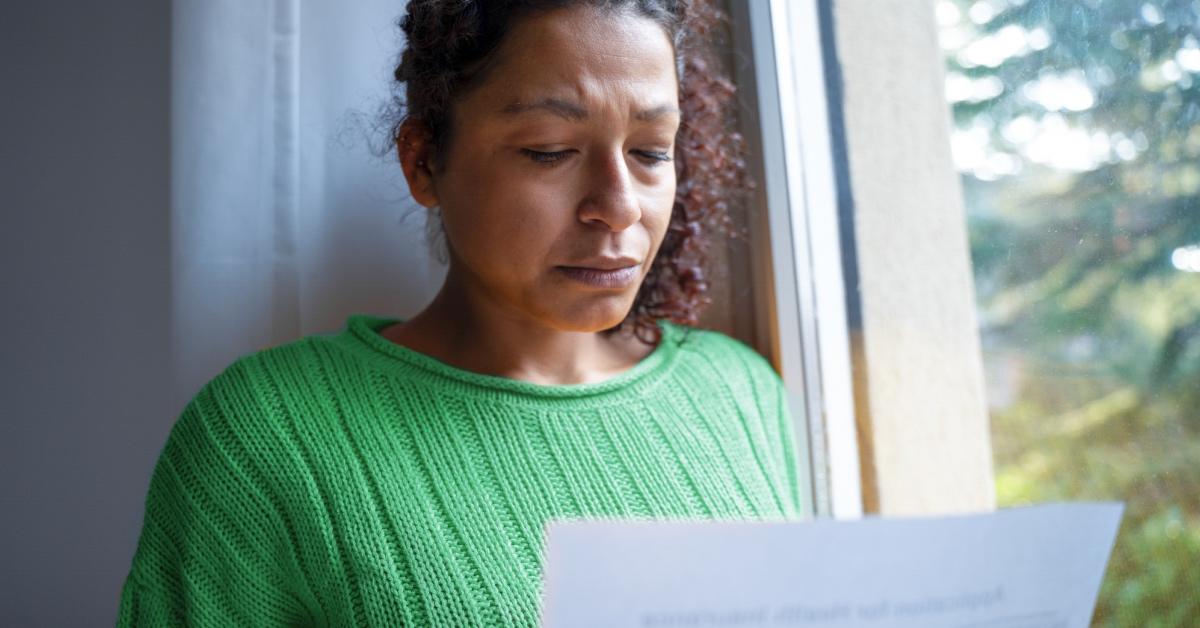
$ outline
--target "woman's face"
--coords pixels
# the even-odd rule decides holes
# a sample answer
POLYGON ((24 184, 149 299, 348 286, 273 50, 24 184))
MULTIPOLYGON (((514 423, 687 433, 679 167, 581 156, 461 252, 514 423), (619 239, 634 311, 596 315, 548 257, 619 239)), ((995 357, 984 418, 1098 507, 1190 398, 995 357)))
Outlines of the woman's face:
POLYGON ((498 60, 485 81, 456 103, 444 171, 433 179, 437 204, 441 207, 454 271, 472 293, 505 312, 563 331, 599 331, 623 321, 666 233, 675 194, 674 141, 680 120, 673 48, 664 30, 654 21, 621 11, 604 13, 584 6, 536 15, 516 22, 498 52, 498 60))

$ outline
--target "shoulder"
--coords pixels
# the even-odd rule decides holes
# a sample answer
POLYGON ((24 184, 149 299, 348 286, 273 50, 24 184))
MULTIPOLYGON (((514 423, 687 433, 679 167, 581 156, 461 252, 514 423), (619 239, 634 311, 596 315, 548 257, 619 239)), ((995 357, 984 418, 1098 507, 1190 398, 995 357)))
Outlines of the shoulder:
POLYGON ((288 439, 286 435, 286 406, 288 399, 307 387, 301 384, 311 366, 320 357, 311 338, 305 337, 297 340, 252 352, 237 358, 204 383, 183 408, 171 430, 164 453, 187 449, 190 457, 200 464, 209 464, 233 462, 252 467, 272 464, 261 457, 281 452, 288 439))
POLYGON ((313 338, 305 337, 300 339, 245 354, 237 358, 203 384, 189 405, 218 401, 232 405, 228 408, 247 412, 257 412, 263 410, 260 406, 279 393, 279 387, 288 385, 289 371, 302 371, 319 359, 313 338))
POLYGON ((204 383, 177 415, 160 450, 147 496, 147 508, 172 526, 185 526, 204 521, 244 522, 248 514, 257 512, 259 517, 275 517, 285 508, 291 508, 288 496, 295 494, 293 483, 302 476, 296 470, 302 445, 292 422, 296 413, 287 411, 287 397, 280 394, 280 379, 286 379, 289 366, 308 360, 309 341, 303 339, 240 356, 204 383))
POLYGON ((694 327, 668 322, 669 336, 675 344, 681 360, 694 364, 704 364, 709 372, 724 378, 748 380, 757 386, 774 386, 781 383, 779 376, 769 361, 756 350, 744 342, 719 331, 694 327))
POLYGON ((246 353, 235 359, 202 386, 199 392, 214 395, 240 394, 251 398, 293 393, 299 390, 309 390, 312 385, 311 377, 320 370, 328 370, 330 361, 338 362, 341 355, 337 348, 337 338, 346 334, 342 333, 314 333, 286 342, 246 353))
POLYGON ((664 324, 670 328, 670 336, 674 341, 678 350, 682 353, 723 362, 732 366, 739 365, 757 372, 768 371, 774 374, 774 370, 768 360, 756 350, 744 342, 719 331, 668 322, 664 324))

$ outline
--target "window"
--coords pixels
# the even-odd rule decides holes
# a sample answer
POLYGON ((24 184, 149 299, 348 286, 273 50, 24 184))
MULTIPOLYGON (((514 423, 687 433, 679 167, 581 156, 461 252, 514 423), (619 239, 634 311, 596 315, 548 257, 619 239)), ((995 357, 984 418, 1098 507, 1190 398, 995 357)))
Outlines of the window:
POLYGON ((1190 625, 1200 617, 1200 380, 1200 40, 1200 3, 1188 0, 1127 1, 1091 0, 938 0, 936 10, 947 67, 945 91, 954 115, 953 153, 964 187, 991 416, 998 503, 1004 505, 1061 500, 1124 500, 1128 507, 1094 618, 1099 625, 1190 625))

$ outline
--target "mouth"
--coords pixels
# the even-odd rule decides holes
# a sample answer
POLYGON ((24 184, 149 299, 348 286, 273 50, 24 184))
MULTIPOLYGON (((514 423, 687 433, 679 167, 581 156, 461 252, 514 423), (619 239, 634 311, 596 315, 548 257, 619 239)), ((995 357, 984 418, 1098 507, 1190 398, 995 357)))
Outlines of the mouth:
POLYGON ((638 279, 640 266, 636 264, 631 264, 623 267, 615 268, 604 268, 569 266, 558 266, 554 268, 568 278, 576 282, 590 287, 606 289, 623 289, 634 283, 638 279))
POLYGON ((572 260, 570 264, 561 265, 562 267, 591 269, 608 271, 609 270, 618 270, 633 266, 637 266, 641 264, 640 260, 634 257, 628 256, 598 256, 577 260, 572 260))

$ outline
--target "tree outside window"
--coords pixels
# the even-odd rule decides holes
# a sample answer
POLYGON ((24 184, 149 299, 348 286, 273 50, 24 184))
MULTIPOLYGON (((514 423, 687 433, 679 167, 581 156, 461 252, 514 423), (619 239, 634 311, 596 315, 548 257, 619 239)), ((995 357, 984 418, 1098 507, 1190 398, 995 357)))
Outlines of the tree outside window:
POLYGON ((1008 505, 1057 500, 1120 499, 1129 505, 1103 587, 1094 622, 1101 626, 1194 626, 1200 617, 1200 0, 937 0, 940 40, 947 62, 946 95, 953 111, 953 154, 963 180, 988 383, 999 504, 1008 505))

